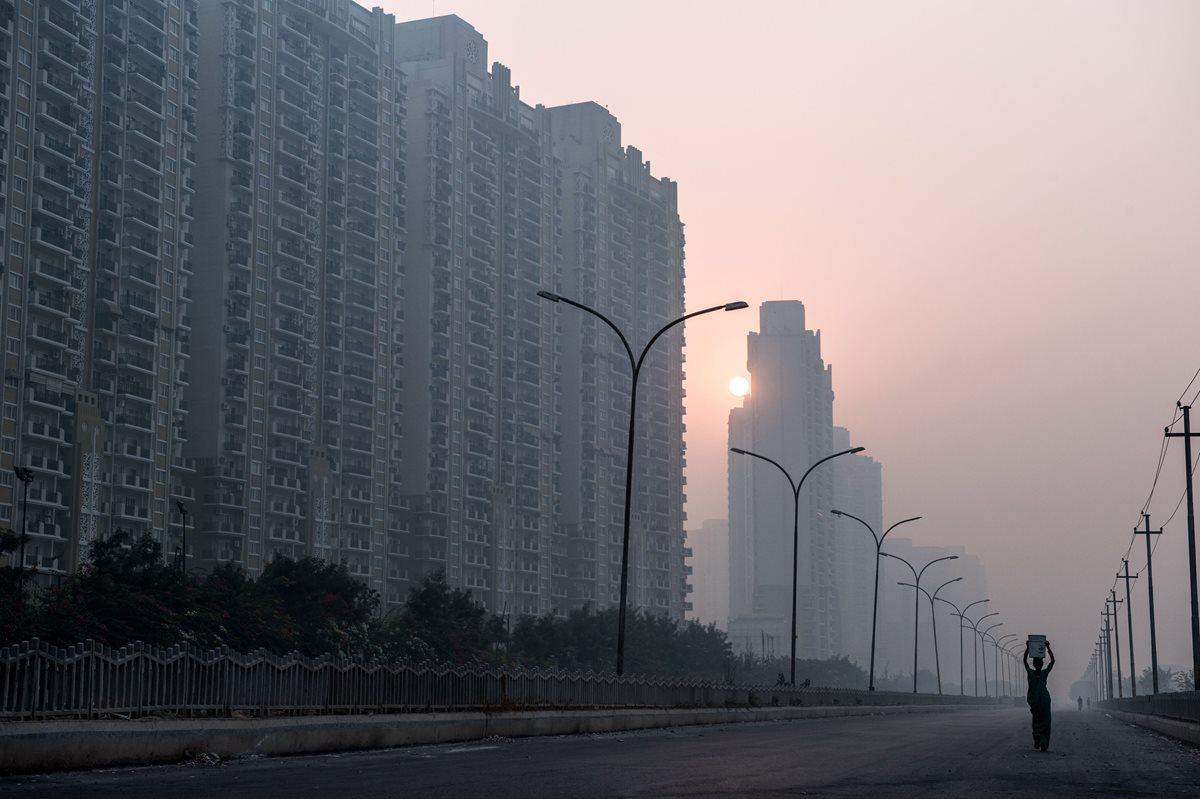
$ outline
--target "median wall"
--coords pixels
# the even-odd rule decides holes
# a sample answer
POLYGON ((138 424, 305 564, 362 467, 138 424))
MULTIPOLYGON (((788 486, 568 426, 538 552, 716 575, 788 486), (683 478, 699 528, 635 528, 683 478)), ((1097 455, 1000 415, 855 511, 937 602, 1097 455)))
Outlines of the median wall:
POLYGON ((1200 691, 1161 693, 1138 697, 1112 699, 1099 702, 1098 706, 1118 719, 1150 729, 1162 734, 1200 746, 1200 691))

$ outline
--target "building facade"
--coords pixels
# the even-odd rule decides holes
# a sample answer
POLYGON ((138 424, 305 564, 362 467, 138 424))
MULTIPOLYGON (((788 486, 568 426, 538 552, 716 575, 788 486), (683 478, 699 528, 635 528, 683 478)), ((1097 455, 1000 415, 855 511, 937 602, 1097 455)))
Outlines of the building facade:
POLYGON ((730 613, 728 556, 729 552, 729 526, 727 520, 707 520, 688 532, 688 573, 693 585, 690 599, 692 606, 686 617, 707 624, 714 624, 721 629, 728 629, 730 613))
POLYGON ((198 567, 234 560, 257 572, 276 554, 294 557, 311 555, 341 562, 375 589, 386 592, 387 554, 403 547, 389 537, 399 511, 399 433, 395 411, 401 389, 402 250, 404 219, 404 86, 393 58, 394 18, 350 3, 215 0, 200 7, 200 137, 195 221, 202 232, 194 257, 206 266, 195 282, 194 380, 204 389, 191 394, 189 454, 196 458, 199 500, 192 553, 198 567))
POLYGON ((63 0, 34 3, 21 0, 0 4, 0 196, 5 314, 3 457, 31 471, 27 520, 18 517, 24 490, 7 467, 0 477, 0 510, 5 525, 29 530, 26 563, 46 579, 73 570, 86 555, 91 540, 121 530, 155 535, 170 555, 180 542, 165 532, 177 518, 170 502, 190 500, 185 391, 189 383, 192 180, 197 134, 197 3, 147 0, 129 4, 63 0))
MULTIPOLYGON (((636 357, 657 331, 684 313, 684 234, 678 213, 677 184, 655 176, 637 148, 622 148, 620 122, 595 102, 549 108, 555 153, 561 164, 563 275, 555 291, 595 308, 624 332, 636 357)), ((557 313, 563 404, 559 532, 566 573, 558 578, 569 607, 612 607, 619 601, 624 499, 632 365, 619 337, 598 318, 561 305, 557 313)), ((646 359, 639 376, 629 562, 628 594, 630 605, 679 620, 689 608, 684 523, 683 331, 677 326, 660 338, 646 359)))
MULTIPOLYGON (((395 605, 418 579, 439 568, 497 613, 539 614, 613 605, 618 599, 630 375, 621 341, 599 321, 537 297, 544 288, 591 304, 621 327, 638 348, 683 311, 683 231, 674 182, 654 176, 639 150, 621 145, 618 120, 594 102, 551 108, 525 103, 503 64, 488 64, 486 40, 457 16, 405 22, 345 0, 130 0, 0 1, 0 228, 4 252, 3 459, 31 468, 28 561, 51 575, 77 567, 91 540, 120 530, 151 534, 195 571, 233 560, 257 574, 277 555, 338 561, 395 605)), ((684 531, 682 330, 659 339, 640 376, 630 565, 630 604, 681 619, 689 604, 684 531)), ((7 468, 0 475, 0 522, 16 526, 22 487, 7 468)))

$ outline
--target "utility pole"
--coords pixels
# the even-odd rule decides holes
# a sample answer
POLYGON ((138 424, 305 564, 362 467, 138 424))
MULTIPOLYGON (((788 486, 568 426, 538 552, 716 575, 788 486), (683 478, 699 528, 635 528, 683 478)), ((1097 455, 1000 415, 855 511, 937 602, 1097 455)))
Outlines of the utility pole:
POLYGON ((1148 603, 1151 650, 1151 660, 1153 693, 1157 694, 1159 691, 1154 599, 1152 568, 1152 556, 1151 535, 1161 534, 1163 530, 1151 531, 1150 526, 1150 515, 1143 512, 1145 530, 1139 530, 1135 528, 1135 535, 1141 534, 1146 536, 1146 545, 1147 561, 1146 570, 1148 581, 1148 603))
POLYGON ((1107 691, 1107 698, 1112 699, 1115 695, 1113 691, 1112 668, 1112 656, 1111 635, 1109 623, 1109 615, 1107 599, 1102 614, 1104 621, 1103 635, 1104 633, 1105 667, 1107 691))
POLYGON ((1136 698, 1136 681, 1137 677, 1132 629, 1132 618, 1129 582, 1138 578, 1129 575, 1128 560, 1122 558, 1124 574, 1118 573, 1116 578, 1124 580, 1126 592, 1127 627, 1128 635, 1129 653, 1131 680, 1131 696, 1136 698))
POLYGON ((1108 600, 1112 606, 1111 616, 1112 624, 1112 631, 1115 644, 1115 657, 1117 672, 1117 694, 1118 698, 1123 698, 1123 681, 1121 665, 1118 616, 1118 605, 1122 602, 1116 598, 1115 589, 1110 589, 1111 598, 1108 600))
POLYGON ((1192 437, 1200 434, 1192 434, 1190 427, 1190 407, 1177 402, 1177 406, 1182 410, 1184 433, 1171 433, 1168 427, 1164 432, 1166 437, 1180 437, 1184 438, 1185 456, 1185 479, 1187 510, 1188 542, 1190 582, 1191 622, 1193 667, 1193 675, 1200 675, 1200 605, 1197 594, 1197 555, 1196 550, 1192 471, 1193 465, 1191 443, 1192 437))

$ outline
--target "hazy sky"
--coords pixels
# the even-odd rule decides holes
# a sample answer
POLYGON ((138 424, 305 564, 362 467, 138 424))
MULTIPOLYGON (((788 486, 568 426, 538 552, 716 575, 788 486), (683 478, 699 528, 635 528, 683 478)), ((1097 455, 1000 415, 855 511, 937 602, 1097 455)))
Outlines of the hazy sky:
MULTIPOLYGON (((1082 672, 1098 631, 1100 609, 1153 479, 1163 428, 1200 360, 1196 316, 1200 287, 1200 4, 1188 2, 686 2, 534 0, 384 1, 400 20, 455 12, 479 29, 530 103, 601 102, 622 120, 625 143, 641 147, 657 175, 677 179, 687 234, 688 308, 744 298, 754 310, 707 317, 688 327, 688 526, 726 515, 725 460, 728 380, 745 372, 745 333, 757 324, 757 304, 770 299, 801 299, 833 369, 836 419, 884 465, 885 520, 925 515, 905 532, 920 544, 962 543, 983 558, 1006 632, 1044 632, 1057 644, 1059 692, 1082 672)), ((1180 509, 1156 553, 1160 663, 1190 662, 1185 513, 1180 509)), ((1183 445, 1173 443, 1151 507, 1156 528, 1173 510, 1182 490, 1183 445)), ((1133 592, 1138 669, 1149 664, 1144 588, 1133 592)), ((1145 564, 1140 539, 1129 564, 1135 572, 1145 564)))

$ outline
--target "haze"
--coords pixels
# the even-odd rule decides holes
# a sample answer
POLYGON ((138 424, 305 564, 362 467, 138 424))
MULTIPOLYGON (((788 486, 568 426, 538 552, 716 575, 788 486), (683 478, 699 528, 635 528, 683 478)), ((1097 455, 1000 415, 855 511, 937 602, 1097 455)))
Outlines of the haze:
MULTIPOLYGON (((1079 678, 1092 650, 1102 605, 1153 479, 1163 428, 1199 361, 1194 320, 1200 277, 1195 265, 1200 219, 1200 52, 1194 46, 1200 7, 1186 2, 823 3, 608 2, 600 14, 590 4, 509 0, 442 0, 436 4, 383 2, 400 19, 452 12, 472 22, 530 97, 547 105, 596 98, 621 118, 625 141, 647 152, 656 173, 678 180, 687 239, 688 307, 732 300, 802 299, 834 373, 835 418, 884 465, 885 519, 925 515, 908 533, 920 544, 964 544, 982 557, 1008 632, 1046 632, 1057 645, 1059 686, 1079 678)), ((745 334, 757 321, 753 312, 688 327, 688 526, 726 515, 725 450, 730 377, 744 374, 745 334)), ((1178 512, 1154 558, 1161 664, 1189 661, 1185 513, 1178 512)), ((1183 446, 1173 442, 1150 508, 1155 528, 1169 516, 1182 492, 1183 446)), ((1144 586, 1137 585, 1133 601, 1140 669, 1147 665, 1144 586)), ((1145 564, 1141 539, 1129 560, 1132 572, 1145 564)))

